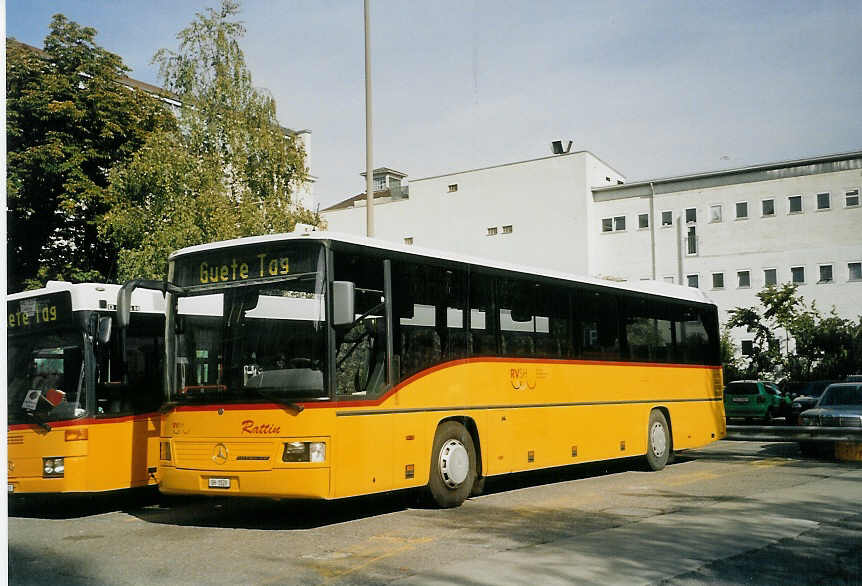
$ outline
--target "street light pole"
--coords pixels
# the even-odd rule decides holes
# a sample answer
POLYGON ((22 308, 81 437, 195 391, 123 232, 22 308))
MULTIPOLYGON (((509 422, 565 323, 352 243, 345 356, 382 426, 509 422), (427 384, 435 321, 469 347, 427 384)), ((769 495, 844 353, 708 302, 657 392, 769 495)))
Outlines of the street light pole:
POLYGON ((364 0, 365 59, 365 88, 366 116, 366 194, 367 198, 366 209, 366 234, 369 238, 374 236, 374 213, 373 166, 372 137, 372 106, 371 83, 371 64, 369 4, 371 0, 364 0))

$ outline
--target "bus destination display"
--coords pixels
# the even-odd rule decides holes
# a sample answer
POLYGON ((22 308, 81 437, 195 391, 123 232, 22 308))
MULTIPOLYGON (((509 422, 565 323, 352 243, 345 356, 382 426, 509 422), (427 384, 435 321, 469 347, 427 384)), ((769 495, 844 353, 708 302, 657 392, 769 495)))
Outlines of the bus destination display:
POLYGON ((304 243, 287 249, 280 249, 252 247, 231 250, 228 256, 222 251, 178 259, 176 274, 173 280, 178 286, 199 286, 223 284, 274 278, 301 273, 317 271, 317 253, 319 246, 310 247, 304 243))
POLYGON ((68 291, 23 299, 7 301, 7 327, 10 333, 24 332, 53 327, 65 321, 71 317, 71 300, 68 291))

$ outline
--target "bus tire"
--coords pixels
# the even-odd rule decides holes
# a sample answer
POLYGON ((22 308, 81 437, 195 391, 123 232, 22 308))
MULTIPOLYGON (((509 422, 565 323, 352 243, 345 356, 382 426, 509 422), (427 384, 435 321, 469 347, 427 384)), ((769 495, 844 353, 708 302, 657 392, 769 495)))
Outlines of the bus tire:
POLYGON ((437 428, 433 445, 428 490, 434 503, 441 508, 459 507, 472 491, 477 475, 476 456, 472 437, 463 425, 455 421, 446 421, 437 428))
POLYGON ((486 477, 482 476, 475 479, 470 495, 471 497, 480 496, 483 494, 485 486, 486 477))
POLYGON ((647 464, 651 470, 656 471, 663 469, 669 460, 671 449, 672 449, 668 423, 663 413, 657 409, 653 409, 650 414, 648 428, 648 437, 646 459, 647 464))

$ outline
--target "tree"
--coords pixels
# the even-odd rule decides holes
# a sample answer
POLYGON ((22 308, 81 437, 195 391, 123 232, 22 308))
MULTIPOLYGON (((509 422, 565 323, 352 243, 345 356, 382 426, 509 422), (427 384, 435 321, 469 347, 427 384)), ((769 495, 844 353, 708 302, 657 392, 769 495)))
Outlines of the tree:
POLYGON ((254 87, 239 42, 246 31, 241 23, 233 20, 240 8, 235 0, 223 0, 219 8, 197 13, 192 23, 178 34, 179 51, 160 50, 155 55, 165 87, 178 97, 182 104, 178 130, 153 135, 144 149, 113 173, 114 210, 107 216, 104 231, 124 252, 119 272, 125 278, 163 276, 168 253, 177 248, 216 240, 292 230, 297 222, 319 224, 319 217, 295 204, 291 195, 307 177, 304 152, 295 139, 278 124, 274 98, 254 87))
POLYGON ((8 287, 10 291, 41 286, 49 278, 65 280, 104 280, 116 275, 116 249, 99 236, 97 226, 107 207, 104 196, 109 183, 108 172, 114 165, 129 158, 155 129, 169 127, 176 122, 156 98, 119 83, 128 71, 121 58, 96 45, 94 28, 83 27, 59 14, 53 17, 43 52, 7 39, 7 127, 8 287))
POLYGON ((833 308, 829 314, 823 317, 813 302, 809 307, 797 291, 797 286, 789 283, 778 287, 772 286, 763 289, 757 294, 763 313, 754 308, 733 308, 729 313, 728 327, 744 327, 750 332, 754 333, 753 352, 745 369, 745 376, 755 378, 774 375, 780 372, 784 377, 796 380, 829 379, 839 379, 851 373, 862 371, 862 317, 856 322, 839 317, 833 308), (780 347, 780 342, 775 333, 779 328, 784 330, 786 342, 784 353, 780 347), (791 338, 795 347, 791 350, 791 338))

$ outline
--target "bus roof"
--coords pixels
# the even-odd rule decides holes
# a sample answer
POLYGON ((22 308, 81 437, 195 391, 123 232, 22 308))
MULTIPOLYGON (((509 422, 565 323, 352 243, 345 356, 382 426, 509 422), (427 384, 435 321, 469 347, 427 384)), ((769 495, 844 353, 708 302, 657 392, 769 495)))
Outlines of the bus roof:
POLYGON ((169 260, 174 260, 184 255, 233 247, 296 240, 310 240, 340 242, 382 250, 389 250, 405 254, 445 260, 575 282, 603 287, 673 298, 681 300, 714 305, 713 301, 700 289, 657 281, 620 282, 561 272, 548 269, 513 264, 470 256, 452 252, 407 245, 349 234, 325 231, 315 231, 299 233, 283 233, 240 238, 187 247, 174 252, 170 255, 169 260))
MULTIPOLYGON (((30 290, 8 295, 7 300, 14 300, 25 299, 58 292, 69 291, 71 298, 72 310, 115 310, 120 285, 114 284, 92 283, 72 283, 60 281, 49 281, 44 288, 30 290)), ((165 306, 163 294, 157 291, 142 289, 135 289, 132 295, 132 310, 137 312, 154 313, 164 313, 165 306)))

